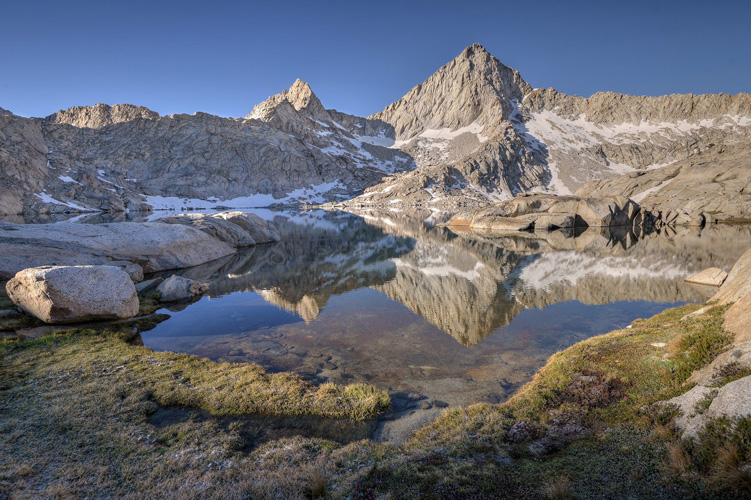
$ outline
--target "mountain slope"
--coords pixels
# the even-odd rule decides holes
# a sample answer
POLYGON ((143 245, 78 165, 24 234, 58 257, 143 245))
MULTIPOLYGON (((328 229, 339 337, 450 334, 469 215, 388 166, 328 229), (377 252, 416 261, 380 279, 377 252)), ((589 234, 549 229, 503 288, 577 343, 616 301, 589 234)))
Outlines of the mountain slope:
POLYGON ((307 84, 299 80, 288 89, 257 105, 245 118, 223 118, 206 114, 161 116, 143 107, 123 105, 72 108, 43 119, 19 117, 0 109, 0 213, 95 210, 122 211, 224 207, 254 207, 283 204, 332 202, 333 206, 421 207, 439 209, 486 204, 531 191, 569 194, 581 189, 590 194, 623 194, 678 210, 700 206, 721 218, 746 217, 751 169, 744 168, 751 153, 751 94, 681 95, 642 97, 603 92, 587 98, 566 95, 551 89, 533 89, 515 70, 504 65, 476 43, 384 110, 366 118, 326 109, 307 84), (714 182, 726 167, 733 170, 732 182, 714 182), (732 202, 713 203, 718 196, 732 202), (682 182, 668 182, 676 174, 682 182))
MULTIPOLYGON (((381 206, 389 207, 414 206, 444 208, 500 201, 521 192, 534 191, 568 194, 575 192, 589 182, 601 181, 600 193, 639 195, 659 183, 648 184, 642 191, 635 189, 610 193, 608 179, 629 178, 681 161, 687 161, 714 148, 716 160, 723 161, 723 151, 734 151, 733 155, 743 157, 751 148, 751 98, 750 94, 728 95, 677 95, 654 97, 629 96, 607 92, 598 93, 589 98, 565 95, 552 89, 533 89, 513 70, 504 66, 478 45, 473 45, 400 100, 372 117, 392 127, 393 147, 408 152, 419 166, 416 170, 387 178, 358 197, 341 204, 354 207, 381 206)), ((711 173, 697 166, 698 171, 686 170, 701 185, 711 173)), ((724 204, 728 217, 738 217, 741 213, 731 204, 724 204)), ((739 172, 738 186, 751 180, 751 172, 739 172)), ((727 196, 741 195, 740 190, 732 186, 727 196)), ((677 204, 678 197, 669 197, 677 204)))
POLYGON ((308 85, 298 80, 291 89, 262 103, 245 119, 223 118, 207 114, 161 116, 145 108, 127 105, 80 107, 59 112, 45 119, 27 119, 8 113, 0 114, 0 186, 0 213, 29 213, 97 210, 106 211, 138 211, 156 209, 207 208, 216 206, 253 207, 303 202, 316 203, 349 197, 394 172, 415 167, 409 156, 399 151, 362 143, 332 120, 308 85))

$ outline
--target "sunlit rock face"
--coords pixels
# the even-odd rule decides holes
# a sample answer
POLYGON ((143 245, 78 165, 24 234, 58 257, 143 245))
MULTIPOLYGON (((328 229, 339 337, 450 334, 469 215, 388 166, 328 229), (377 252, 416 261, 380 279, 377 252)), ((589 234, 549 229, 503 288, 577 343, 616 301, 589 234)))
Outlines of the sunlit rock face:
POLYGON ((159 209, 191 209, 217 207, 255 207, 279 204, 317 203, 351 197, 390 174, 415 168, 411 158, 400 150, 364 143, 337 123, 323 107, 308 85, 298 80, 291 88, 257 106, 246 118, 225 118, 203 113, 162 116, 145 108, 128 105, 77 107, 59 112, 44 119, 19 117, 7 112, 0 114, 0 157, 3 167, 0 178, 4 188, 0 194, 0 214, 96 211, 120 212, 159 209))
POLYGON ((747 166, 751 133, 751 95, 678 95, 644 97, 602 92, 587 98, 562 94, 552 89, 533 89, 516 70, 506 66, 475 43, 395 102, 368 118, 326 109, 307 83, 297 80, 291 87, 255 106, 245 118, 225 118, 203 113, 162 116, 143 107, 125 104, 69 108, 45 118, 24 118, 0 110, 0 214, 37 214, 96 210, 114 212, 156 209, 229 208, 328 202, 350 206, 411 207, 449 207, 486 204, 531 191, 599 197, 625 194, 647 207, 694 212, 702 210, 721 218, 747 218, 751 199, 744 189, 751 179, 747 166))

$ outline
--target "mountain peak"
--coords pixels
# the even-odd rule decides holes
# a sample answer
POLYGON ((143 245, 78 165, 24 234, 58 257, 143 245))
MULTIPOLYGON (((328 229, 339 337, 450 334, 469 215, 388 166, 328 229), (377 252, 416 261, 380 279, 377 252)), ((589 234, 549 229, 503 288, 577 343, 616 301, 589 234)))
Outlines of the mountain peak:
POLYGON ((504 65, 488 52, 482 45, 475 43, 462 51, 458 56, 440 68, 421 84, 416 86, 403 97, 372 117, 393 125, 397 140, 408 140, 424 132, 448 129, 453 131, 470 126, 496 128, 500 122, 507 119, 513 111, 515 101, 520 101, 532 89, 521 77, 517 71, 504 65))
POLYGON ((288 91, 283 92, 288 102, 290 102, 297 111, 301 111, 310 107, 323 109, 321 102, 313 92, 309 84, 303 81, 298 78, 293 84, 288 91))
POLYGON ((465 57, 470 57, 476 53, 482 54, 486 54, 490 55, 484 46, 478 43, 473 43, 473 44, 465 48, 463 52, 460 55, 460 57, 464 56, 465 57))
POLYGON ((298 78, 289 89, 285 89, 280 93, 270 97, 265 101, 255 106, 251 112, 244 118, 249 119, 260 119, 264 121, 270 121, 278 108, 291 105, 295 111, 302 112, 316 119, 325 118, 327 113, 321 102, 313 92, 309 84, 298 78))

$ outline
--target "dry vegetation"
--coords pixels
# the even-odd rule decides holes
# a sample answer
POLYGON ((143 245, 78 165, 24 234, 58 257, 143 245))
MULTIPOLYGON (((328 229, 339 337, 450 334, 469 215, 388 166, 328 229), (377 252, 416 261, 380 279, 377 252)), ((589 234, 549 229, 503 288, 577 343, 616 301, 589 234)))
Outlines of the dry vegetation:
MULTIPOLYGON (((145 497, 188 498, 723 498, 751 493, 751 421, 713 422, 696 442, 682 442, 672 424, 673 409, 653 404, 686 391, 689 373, 709 362, 733 340, 721 327, 723 308, 687 322, 679 319, 699 306, 686 306, 634 323, 633 327, 584 341, 553 356, 535 378, 506 403, 449 410, 404 446, 378 445, 364 438, 372 429, 365 420, 388 407, 388 395, 367 386, 314 386, 291 374, 268 374, 256 366, 212 362, 191 356, 156 352, 126 343, 131 326, 122 331, 76 331, 23 342, 3 340, 0 347, 0 493, 13 498, 145 497)), ((728 372, 728 381, 743 374, 728 372)))

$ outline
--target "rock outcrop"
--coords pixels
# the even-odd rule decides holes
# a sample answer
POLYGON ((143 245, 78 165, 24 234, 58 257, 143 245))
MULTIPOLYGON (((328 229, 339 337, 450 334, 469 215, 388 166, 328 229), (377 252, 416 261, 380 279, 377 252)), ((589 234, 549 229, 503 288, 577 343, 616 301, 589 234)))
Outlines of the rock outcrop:
POLYGON ((194 266, 232 254, 238 249, 254 245, 258 242, 276 242, 281 237, 274 225, 253 214, 237 212, 225 212, 216 214, 182 214, 144 223, 126 222, 95 224, 62 223, 54 224, 24 224, 0 223, 0 280, 9 278, 22 269, 44 265, 83 265, 107 264, 122 267, 136 281, 142 280, 144 271, 148 273, 194 266))
POLYGON ((99 320, 122 319, 133 317, 139 312, 139 302, 135 287, 127 273, 119 268, 111 266, 46 266, 26 269, 17 273, 6 285, 8 295, 14 303, 30 314, 47 323, 56 324, 99 320))
POLYGON ((640 206, 626 197, 584 198, 539 194, 518 197, 502 202, 496 203, 467 214, 458 214, 448 221, 448 226, 466 226, 473 230, 498 232, 547 231, 576 228, 632 226, 640 210, 640 206))
POLYGON ((0 261, 0 279, 9 279, 22 269, 46 265, 100 265, 109 264, 113 261, 126 261, 138 263, 146 273, 194 266, 234 253, 235 248, 195 228, 154 222, 146 223, 126 223, 86 224, 66 223, 42 225, 0 223, 0 254, 4 256, 0 261))

